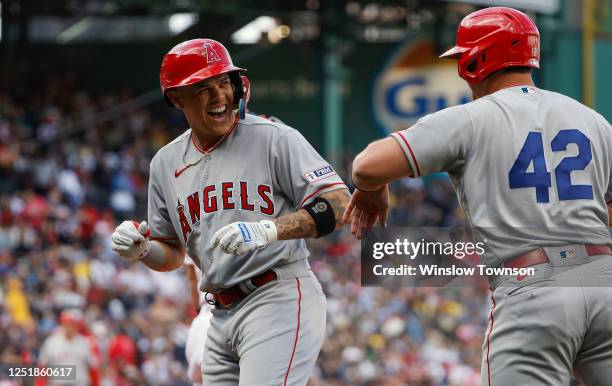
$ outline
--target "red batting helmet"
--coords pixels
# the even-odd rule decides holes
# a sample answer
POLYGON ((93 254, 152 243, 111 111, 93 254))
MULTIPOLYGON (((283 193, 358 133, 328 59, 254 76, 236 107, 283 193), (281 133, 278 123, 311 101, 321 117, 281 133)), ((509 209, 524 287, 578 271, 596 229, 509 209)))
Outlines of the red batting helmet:
POLYGON ((179 44, 172 48, 163 58, 160 73, 160 86, 166 102, 171 107, 175 107, 166 94, 169 89, 193 84, 206 79, 225 73, 229 74, 234 94, 234 104, 233 109, 238 109, 242 101, 248 94, 248 82, 245 76, 241 76, 245 69, 234 66, 228 51, 221 43, 211 39, 193 39, 179 44))
POLYGON ((471 83, 476 83, 483 80, 492 73, 503 68, 519 66, 526 67, 539 68, 540 50, 540 36, 536 25, 527 15, 515 9, 504 7, 490 7, 471 13, 462 20, 457 31, 457 45, 439 57, 458 59, 458 72, 460 77, 471 83))
POLYGON ((67 324, 80 325, 83 321, 83 313, 78 309, 69 309, 62 311, 60 315, 60 323, 63 324, 67 324))

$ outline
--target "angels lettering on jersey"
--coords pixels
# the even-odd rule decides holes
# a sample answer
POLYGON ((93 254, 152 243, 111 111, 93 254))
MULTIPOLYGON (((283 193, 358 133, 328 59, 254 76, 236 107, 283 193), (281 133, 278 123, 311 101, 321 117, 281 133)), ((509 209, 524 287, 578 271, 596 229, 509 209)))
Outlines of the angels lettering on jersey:
POLYGON ((218 211, 229 210, 236 210, 255 211, 268 216, 272 216, 275 211, 274 203, 272 199, 272 189, 270 185, 264 184, 253 184, 246 181, 240 181, 236 182, 223 182, 217 185, 209 185, 204 187, 201 192, 197 191, 185 197, 182 201, 186 206, 181 203, 181 199, 177 197, 177 205, 176 209, 182 232, 184 242, 186 243, 188 238, 192 231, 194 225, 199 222, 202 214, 205 216, 218 211))

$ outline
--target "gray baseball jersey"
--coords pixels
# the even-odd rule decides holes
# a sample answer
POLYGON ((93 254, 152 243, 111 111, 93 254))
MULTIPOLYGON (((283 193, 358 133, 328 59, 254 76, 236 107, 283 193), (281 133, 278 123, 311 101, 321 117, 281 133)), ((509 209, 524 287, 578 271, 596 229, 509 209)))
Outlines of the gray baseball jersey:
POLYGON ((232 286, 276 266, 304 259, 309 255, 303 239, 271 242, 266 248, 241 256, 228 255, 217 249, 212 252, 207 249, 210 239, 219 228, 236 221, 251 222, 278 217, 295 211, 323 193, 338 189, 346 189, 345 185, 333 169, 316 151, 299 132, 289 126, 249 114, 245 119, 238 121, 226 135, 208 149, 197 146, 190 129, 158 151, 151 162, 148 201, 148 218, 153 238, 179 241, 203 272, 202 291, 211 291, 232 286))
POLYGON ((91 385, 90 375, 89 377, 88 369, 97 365, 89 343, 85 337, 79 334, 69 339, 65 335, 60 329, 49 336, 44 342, 40 349, 39 360, 39 364, 44 365, 73 365, 75 373, 76 381, 68 381, 52 380, 47 383, 50 385, 64 385, 68 384, 91 385))
POLYGON ((601 115, 568 97, 552 92, 528 86, 517 86, 504 89, 470 103, 446 109, 420 119, 413 127, 392 134, 402 148, 415 175, 419 176, 434 172, 448 171, 462 206, 477 235, 487 241, 487 252, 483 257, 484 263, 491 266, 500 265, 504 260, 538 247, 568 244, 607 244, 612 242, 609 235, 607 206, 612 198, 612 127, 601 115))

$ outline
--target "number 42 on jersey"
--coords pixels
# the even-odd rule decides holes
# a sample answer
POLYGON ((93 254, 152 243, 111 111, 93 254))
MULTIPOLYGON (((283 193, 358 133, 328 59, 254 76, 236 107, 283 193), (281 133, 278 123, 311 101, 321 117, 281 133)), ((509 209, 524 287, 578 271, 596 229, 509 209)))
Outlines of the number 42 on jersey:
MULTIPOLYGON (((571 172, 575 170, 584 170, 592 159, 591 145, 588 137, 577 129, 559 130, 550 145, 552 152, 565 151, 570 143, 578 145, 578 155, 573 157, 565 157, 554 170, 559 200, 593 199, 593 190, 591 185, 573 185, 571 181, 571 172)), ((518 156, 509 172, 509 183, 511 189, 532 187, 536 189, 536 202, 541 203, 550 203, 549 190, 552 186, 550 173, 547 167, 544 152, 544 145, 541 132, 530 131, 518 156), (528 171, 529 166, 533 163, 533 171, 528 171)))

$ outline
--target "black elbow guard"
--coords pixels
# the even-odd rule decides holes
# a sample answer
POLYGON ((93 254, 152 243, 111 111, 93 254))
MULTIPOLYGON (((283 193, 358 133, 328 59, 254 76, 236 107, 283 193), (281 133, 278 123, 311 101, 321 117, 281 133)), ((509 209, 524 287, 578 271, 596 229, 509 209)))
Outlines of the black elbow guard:
POLYGON ((335 230, 336 224, 335 214, 331 205, 327 200, 321 197, 316 197, 312 202, 303 206, 303 207, 313 219, 316 225, 317 233, 317 238, 330 234, 335 230))

